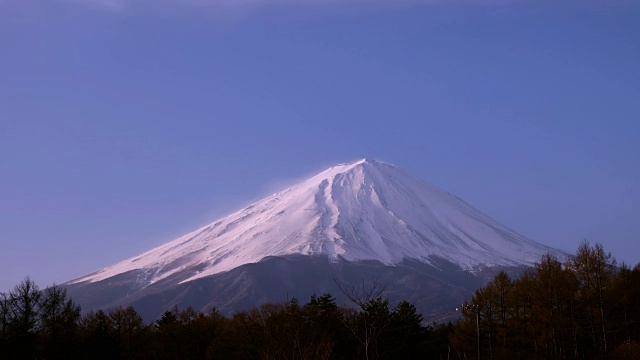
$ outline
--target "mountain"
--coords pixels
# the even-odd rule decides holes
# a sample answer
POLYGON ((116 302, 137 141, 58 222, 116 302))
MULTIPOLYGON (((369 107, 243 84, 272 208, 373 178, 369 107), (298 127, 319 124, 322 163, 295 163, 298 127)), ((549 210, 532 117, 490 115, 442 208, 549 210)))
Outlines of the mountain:
MULTIPOLYGON (((398 167, 387 163, 364 159, 356 162, 334 166, 296 185, 267 197, 247 207, 177 239, 144 253, 65 284, 72 295, 91 307, 105 307, 128 303, 150 304, 154 298, 158 308, 175 304, 199 304, 203 307, 221 307, 231 310, 255 305, 252 300, 274 301, 284 300, 289 293, 307 287, 312 291, 322 292, 305 285, 305 272, 312 279, 309 268, 315 266, 324 280, 315 279, 314 283, 346 277, 338 269, 353 268, 357 282, 358 273, 385 278, 380 272, 392 274, 412 269, 453 289, 468 289, 451 280, 447 274, 457 273, 467 286, 481 286, 482 280, 466 281, 493 269, 514 269, 535 263, 544 254, 550 252, 562 257, 562 252, 530 240, 492 219, 455 196, 432 185, 414 178, 398 167), (203 284, 209 284, 210 292, 198 295, 193 289, 203 288, 203 284), (271 271, 267 264, 283 267, 283 272, 271 271), (259 280, 261 273, 272 273, 271 278, 259 280), (267 294, 278 288, 288 294, 267 294), (297 281, 290 279, 293 273, 302 277, 297 281), (286 279, 291 286, 282 286, 286 279), (257 268, 263 269, 258 273, 251 271, 257 268)), ((398 281, 394 275, 388 275, 389 280, 398 281)), ((326 289, 336 288, 327 283, 326 289)))

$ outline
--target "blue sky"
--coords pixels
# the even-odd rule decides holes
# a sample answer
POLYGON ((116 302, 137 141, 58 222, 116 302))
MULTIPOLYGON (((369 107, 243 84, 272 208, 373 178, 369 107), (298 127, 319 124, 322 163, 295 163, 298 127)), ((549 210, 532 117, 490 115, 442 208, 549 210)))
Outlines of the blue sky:
POLYGON ((506 225, 539 242, 573 252, 583 239, 600 242, 619 260, 634 264, 640 262, 640 20, 638 2, 418 1, 334 1, 196 0, 187 2, 110 0, 64 1, 0 0, 0 291, 7 291, 29 274, 40 286, 70 280, 159 245, 336 163, 367 157, 395 163, 418 177, 447 189, 506 225))

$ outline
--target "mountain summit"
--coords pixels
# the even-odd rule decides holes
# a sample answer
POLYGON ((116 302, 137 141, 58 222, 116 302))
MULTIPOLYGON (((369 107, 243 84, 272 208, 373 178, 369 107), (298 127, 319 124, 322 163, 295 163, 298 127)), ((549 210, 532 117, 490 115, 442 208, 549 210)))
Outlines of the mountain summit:
POLYGON ((435 266, 444 260, 468 271, 475 271, 486 267, 530 265, 539 260, 542 254, 561 252, 530 240, 492 219, 455 196, 432 185, 416 179, 394 165, 367 159, 351 163, 337 165, 291 187, 267 197, 204 227, 145 253, 72 281, 67 284, 94 283, 135 270, 137 285, 142 288, 169 278, 177 284, 184 283, 230 270, 246 264, 256 263, 266 258, 290 255, 324 255, 335 261, 375 260, 386 265, 395 265, 408 258, 435 266))

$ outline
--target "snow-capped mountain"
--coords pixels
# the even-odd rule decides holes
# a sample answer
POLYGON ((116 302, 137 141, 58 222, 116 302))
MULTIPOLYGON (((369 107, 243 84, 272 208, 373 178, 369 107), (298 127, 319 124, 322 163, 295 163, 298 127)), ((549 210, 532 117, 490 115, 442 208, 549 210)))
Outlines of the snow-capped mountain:
POLYGON ((443 260, 468 271, 476 271, 486 267, 530 265, 539 260, 542 255, 549 252, 561 255, 559 251, 530 240, 485 215, 459 198, 432 185, 414 178, 398 167, 387 163, 365 159, 356 162, 334 166, 296 185, 267 197, 247 207, 177 239, 137 256, 67 283, 67 285, 99 282, 134 270, 138 287, 146 287, 170 278, 177 283, 186 283, 230 270, 246 264, 256 263, 266 258, 290 255, 326 255, 333 261, 374 260, 386 265, 393 265, 412 259, 435 266, 443 260))

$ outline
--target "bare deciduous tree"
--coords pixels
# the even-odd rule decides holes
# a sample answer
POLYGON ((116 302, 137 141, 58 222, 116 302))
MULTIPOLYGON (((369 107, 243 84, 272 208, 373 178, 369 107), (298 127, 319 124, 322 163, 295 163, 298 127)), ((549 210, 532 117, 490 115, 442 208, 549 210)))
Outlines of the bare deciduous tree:
POLYGON ((353 303, 359 308, 359 312, 350 314, 347 313, 343 318, 343 323, 360 344, 364 347, 365 357, 368 360, 372 358, 378 358, 377 343, 380 338, 389 326, 391 322, 388 300, 383 300, 381 296, 385 289, 385 287, 376 281, 372 281, 372 285, 367 287, 363 279, 362 285, 351 285, 336 283, 340 291, 353 303))

